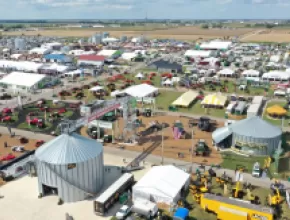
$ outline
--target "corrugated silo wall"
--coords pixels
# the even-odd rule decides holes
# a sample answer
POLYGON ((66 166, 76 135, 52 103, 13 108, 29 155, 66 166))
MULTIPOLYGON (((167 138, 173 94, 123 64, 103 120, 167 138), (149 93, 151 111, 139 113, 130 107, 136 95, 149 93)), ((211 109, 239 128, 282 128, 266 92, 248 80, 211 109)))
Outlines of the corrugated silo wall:
POLYGON ((65 203, 80 201, 85 199, 88 195, 87 193, 97 194, 103 185, 104 181, 104 173, 103 156, 102 152, 97 158, 89 160, 88 161, 76 164, 76 167, 72 169, 68 169, 68 165, 58 165, 50 164, 37 160, 37 167, 39 187, 39 192, 43 194, 42 184, 52 187, 58 188, 58 195, 65 203))
POLYGON ((236 133, 233 133, 233 144, 235 144, 235 141, 246 142, 251 143, 255 143, 266 144, 269 146, 266 148, 257 149, 259 148, 253 148, 255 156, 256 155, 272 155, 274 152, 278 147, 281 140, 281 135, 276 136, 278 137, 270 138, 256 138, 248 136, 240 135, 236 133))

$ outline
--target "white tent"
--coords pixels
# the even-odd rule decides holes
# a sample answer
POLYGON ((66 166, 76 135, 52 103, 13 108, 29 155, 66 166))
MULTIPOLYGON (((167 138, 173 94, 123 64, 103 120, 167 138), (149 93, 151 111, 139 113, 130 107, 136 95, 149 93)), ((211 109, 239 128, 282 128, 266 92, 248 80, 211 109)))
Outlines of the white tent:
POLYGON ((65 76, 69 76, 72 77, 76 75, 80 75, 81 74, 81 70, 77 69, 79 70, 76 70, 65 73, 65 76))
POLYGON ((103 90, 105 88, 102 86, 96 86, 91 88, 88 90, 96 92, 100 90, 103 90))
POLYGON ((138 73, 135 77, 135 78, 142 79, 144 78, 144 75, 142 73, 138 73))
POLYGON ((18 72, 13 72, 4 77, 0 80, 0 84, 3 84, 13 89, 14 91, 19 90, 27 90, 36 89, 38 88, 37 84, 41 82, 46 76, 44 75, 28 73, 18 72))
POLYGON ((165 166, 156 166, 151 168, 151 170, 146 173, 133 187, 132 194, 132 198, 134 202, 139 199, 148 200, 152 200, 156 203, 160 203, 173 204, 177 202, 180 197, 180 193, 183 188, 185 189, 189 186, 190 180, 190 175, 182 170, 176 167, 171 165, 165 166))
POLYGON ((163 84, 161 85, 167 85, 172 86, 173 85, 173 81, 169 79, 167 79, 161 83, 163 84))
POLYGON ((184 55, 186 57, 193 57, 191 58, 197 57, 201 57, 205 58, 207 57, 211 57, 213 53, 212 52, 212 51, 195 50, 187 50, 184 55))
POLYGON ((98 52, 98 55, 101 56, 111 57, 114 53, 116 53, 117 50, 100 50, 102 51, 98 52))
POLYGON ((110 96, 111 94, 111 97, 116 97, 118 95, 123 95, 124 93, 125 92, 118 90, 114 90, 116 91, 111 92, 110 96))
POLYGON ((136 98, 140 98, 152 96, 155 94, 158 94, 158 88, 155 87, 151 85, 145 84, 141 84, 137 85, 131 86, 124 90, 125 93, 131 96, 136 98))
POLYGON ((133 58, 137 57, 137 54, 133 52, 125 52, 127 53, 123 53, 121 56, 122 59, 131 61, 133 58))
POLYGON ((245 77, 259 77, 260 76, 260 72, 256 70, 250 69, 248 70, 246 70, 242 72, 242 75, 245 77))
POLYGON ((29 54, 35 54, 44 55, 49 53, 52 52, 52 49, 48 48, 43 48, 38 47, 31 49, 29 52, 29 54))
POLYGON ((236 73, 231 69, 225 68, 227 69, 223 69, 218 72, 218 75, 225 76, 232 76, 236 73))

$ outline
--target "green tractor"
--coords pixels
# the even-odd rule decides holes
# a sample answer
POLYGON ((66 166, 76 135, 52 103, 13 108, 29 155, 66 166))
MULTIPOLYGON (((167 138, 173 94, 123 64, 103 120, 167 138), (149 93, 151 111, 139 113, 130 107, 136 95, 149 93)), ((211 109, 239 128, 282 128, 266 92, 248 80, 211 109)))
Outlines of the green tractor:
POLYGON ((209 156, 210 154, 210 149, 206 143, 204 139, 201 139, 197 142, 195 152, 196 156, 201 156, 199 155, 206 157, 204 156, 209 156))

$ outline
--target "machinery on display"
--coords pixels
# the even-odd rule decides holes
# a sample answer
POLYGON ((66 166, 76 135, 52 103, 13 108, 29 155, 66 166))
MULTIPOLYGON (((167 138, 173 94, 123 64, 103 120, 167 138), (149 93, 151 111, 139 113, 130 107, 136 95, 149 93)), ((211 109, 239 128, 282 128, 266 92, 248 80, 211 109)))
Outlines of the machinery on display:
POLYGON ((137 118, 136 115, 136 109, 135 111, 136 106, 134 106, 136 101, 135 99, 127 96, 112 100, 105 100, 101 102, 97 102, 91 105, 91 111, 86 113, 82 118, 75 120, 70 120, 62 122, 59 125, 61 133, 69 133, 73 132, 79 128, 90 123, 90 122, 99 118, 103 116, 108 113, 117 109, 121 109, 122 114, 124 122, 124 127, 121 139, 122 139, 126 142, 133 143, 136 141, 136 137, 137 123, 135 123, 137 118))

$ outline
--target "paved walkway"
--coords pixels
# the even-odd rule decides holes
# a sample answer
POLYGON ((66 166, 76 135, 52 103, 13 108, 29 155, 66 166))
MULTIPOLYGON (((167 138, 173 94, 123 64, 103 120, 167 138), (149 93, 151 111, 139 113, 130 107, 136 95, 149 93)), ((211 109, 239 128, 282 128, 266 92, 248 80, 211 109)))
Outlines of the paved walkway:
MULTIPOLYGON (((142 153, 131 151, 118 149, 113 147, 104 147, 104 154, 118 155, 130 162, 140 155, 142 153)), ((269 178, 264 178, 264 179, 252 177, 250 174, 245 173, 244 176, 244 181, 247 182, 247 181, 254 185, 262 187, 268 188, 272 182, 269 178)), ((47 141, 48 141, 54 138, 53 136, 30 132, 31 131, 27 131, 16 129, 12 129, 12 132, 15 132, 16 135, 19 135, 28 137, 36 139, 41 139, 47 141)), ((174 159, 168 158, 164 158, 164 164, 173 164, 184 167, 185 168, 191 168, 194 172, 199 165, 200 164, 197 164, 174 159)), ((150 155, 148 155, 143 161, 152 163, 153 164, 160 164, 162 159, 160 156, 150 155)), ((217 174, 220 175, 224 173, 225 172, 229 175, 234 179, 236 173, 232 170, 224 169, 216 169, 217 174)), ((0 126, 0 133, 7 134, 9 134, 7 128, 3 127, 0 126)), ((282 181, 286 188, 290 190, 290 182, 282 181)), ((126 166, 126 164, 123 165, 126 166)))

